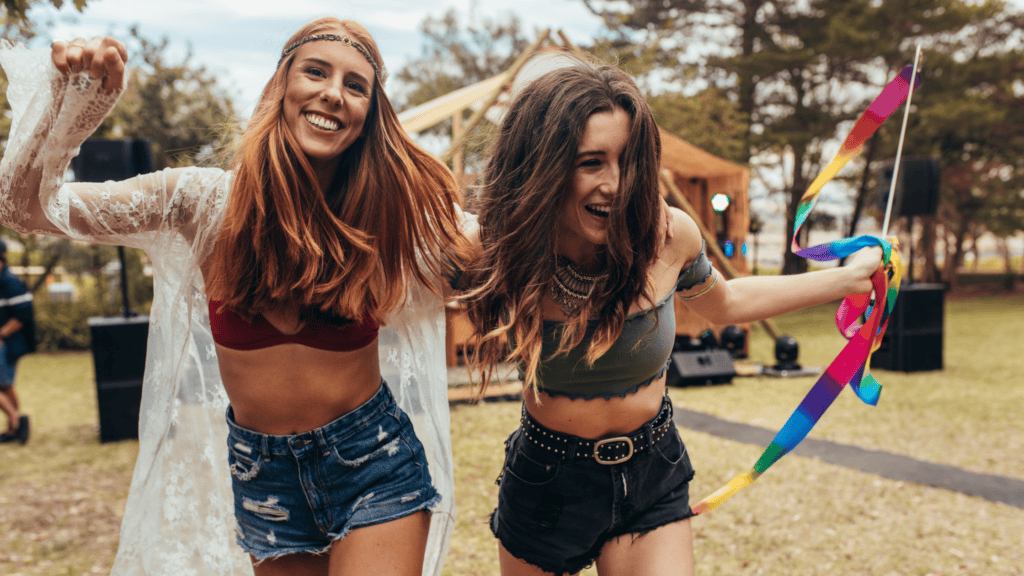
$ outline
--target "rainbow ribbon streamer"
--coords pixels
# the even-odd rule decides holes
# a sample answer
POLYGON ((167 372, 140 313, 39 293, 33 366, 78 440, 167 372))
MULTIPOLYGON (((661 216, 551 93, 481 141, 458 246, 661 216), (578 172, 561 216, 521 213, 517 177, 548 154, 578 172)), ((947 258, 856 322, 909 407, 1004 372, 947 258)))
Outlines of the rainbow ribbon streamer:
MULTIPOLYGON (((806 436, 848 383, 862 401, 870 405, 877 405, 882 386, 869 374, 870 354, 879 347, 897 296, 902 273, 902 266, 895 237, 891 242, 876 236, 863 235, 803 249, 797 243, 799 230, 813 207, 824 184, 833 178, 844 165, 860 151, 864 143, 891 114, 908 98, 914 66, 907 66, 883 90, 858 120, 835 157, 815 179, 803 196, 797 209, 792 245, 793 253, 817 261, 827 261, 845 257, 864 247, 881 246, 883 250, 883 265, 871 278, 876 301, 871 305, 870 295, 855 295, 845 298, 836 315, 836 323, 840 331, 849 341, 825 371, 751 469, 735 477, 727 484, 692 507, 692 513, 699 514, 712 510, 743 488, 749 485, 777 461, 796 447, 806 436), (867 319, 862 325, 857 322, 865 315, 867 319)), ((914 83, 915 89, 920 83, 919 75, 914 83)))

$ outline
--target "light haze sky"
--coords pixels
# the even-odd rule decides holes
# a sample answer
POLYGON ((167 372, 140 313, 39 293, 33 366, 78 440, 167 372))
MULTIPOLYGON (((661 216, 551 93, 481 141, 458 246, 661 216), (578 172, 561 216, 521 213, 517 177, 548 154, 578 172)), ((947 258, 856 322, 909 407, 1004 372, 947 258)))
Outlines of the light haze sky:
POLYGON ((358 21, 367 27, 375 37, 387 67, 393 75, 404 63, 420 54, 423 41, 418 25, 428 16, 440 17, 450 8, 456 8, 465 24, 472 9, 478 18, 497 18, 508 14, 512 5, 529 36, 543 28, 562 29, 573 41, 586 42, 601 30, 601 21, 587 10, 581 0, 517 0, 513 2, 486 0, 363 0, 356 2, 332 0, 90 0, 81 15, 66 2, 60 11, 49 7, 33 9, 32 18, 51 17, 56 25, 32 45, 46 47, 50 40, 110 34, 120 39, 126 37, 129 26, 137 23, 143 36, 153 39, 169 37, 172 60, 176 61, 184 56, 187 41, 192 43, 195 61, 217 71, 222 85, 235 89, 237 109, 247 117, 273 71, 284 42, 293 32, 309 21, 321 16, 331 16, 358 21))

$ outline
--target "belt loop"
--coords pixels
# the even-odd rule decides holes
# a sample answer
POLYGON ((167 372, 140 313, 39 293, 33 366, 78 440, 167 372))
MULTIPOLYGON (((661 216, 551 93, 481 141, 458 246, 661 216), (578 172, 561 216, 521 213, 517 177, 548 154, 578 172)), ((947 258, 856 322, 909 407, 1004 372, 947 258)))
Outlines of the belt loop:
POLYGON ((270 461, 272 458, 271 452, 269 446, 269 436, 265 434, 261 434, 261 446, 260 448, 263 456, 266 461, 270 461))
POLYGON ((567 464, 570 468, 573 467, 574 462, 579 445, 579 439, 573 436, 573 439, 566 450, 566 460, 567 464))

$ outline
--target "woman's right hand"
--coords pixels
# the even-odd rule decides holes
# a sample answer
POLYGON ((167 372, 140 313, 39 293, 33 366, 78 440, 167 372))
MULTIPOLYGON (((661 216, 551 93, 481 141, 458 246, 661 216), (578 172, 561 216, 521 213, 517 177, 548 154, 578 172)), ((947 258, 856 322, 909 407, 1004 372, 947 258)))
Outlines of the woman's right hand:
POLYGON ((113 38, 96 36, 90 40, 77 38, 69 43, 57 40, 52 44, 51 59, 58 70, 66 76, 86 70, 93 78, 102 80, 102 88, 108 92, 121 89, 123 84, 125 65, 127 58, 127 51, 125 45, 113 38))

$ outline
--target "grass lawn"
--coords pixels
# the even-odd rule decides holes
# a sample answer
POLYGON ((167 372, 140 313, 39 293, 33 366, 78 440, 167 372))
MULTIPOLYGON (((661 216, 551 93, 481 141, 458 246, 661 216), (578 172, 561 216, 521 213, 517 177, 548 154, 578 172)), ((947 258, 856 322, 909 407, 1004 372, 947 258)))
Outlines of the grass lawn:
MULTIPOLYGON (((787 456, 755 483, 713 512, 693 520, 698 575, 729 574, 1024 575, 1024 510, 947 491, 886 479, 797 456, 787 456)), ((29 446, 0 445, 0 575, 108 574, 116 549, 117 533, 137 448, 135 441, 99 445, 91 360, 87 354, 29 356, 19 366, 18 391, 35 427, 29 446)), ((1024 340, 1024 298, 989 298, 946 302, 945 371, 907 374, 873 371, 884 387, 878 407, 865 406, 846 390, 810 436, 962 467, 973 471, 1024 479, 1024 430, 1024 384, 1020 345, 1024 340)), ((512 401, 452 407, 458 518, 444 574, 453 576, 497 574, 496 544, 486 524, 497 495, 494 481, 501 465, 504 438, 517 426, 520 406, 512 401)), ((730 420, 779 429, 815 379, 737 378, 732 385, 670 390, 675 403, 730 420)), ((697 473, 690 494, 694 502, 753 464, 763 448, 682 430, 697 473)), ((833 307, 818 307, 777 319, 780 330, 799 339, 801 364, 825 367, 845 343, 832 326, 833 307)), ((751 360, 773 364, 771 340, 754 330, 751 360)))

